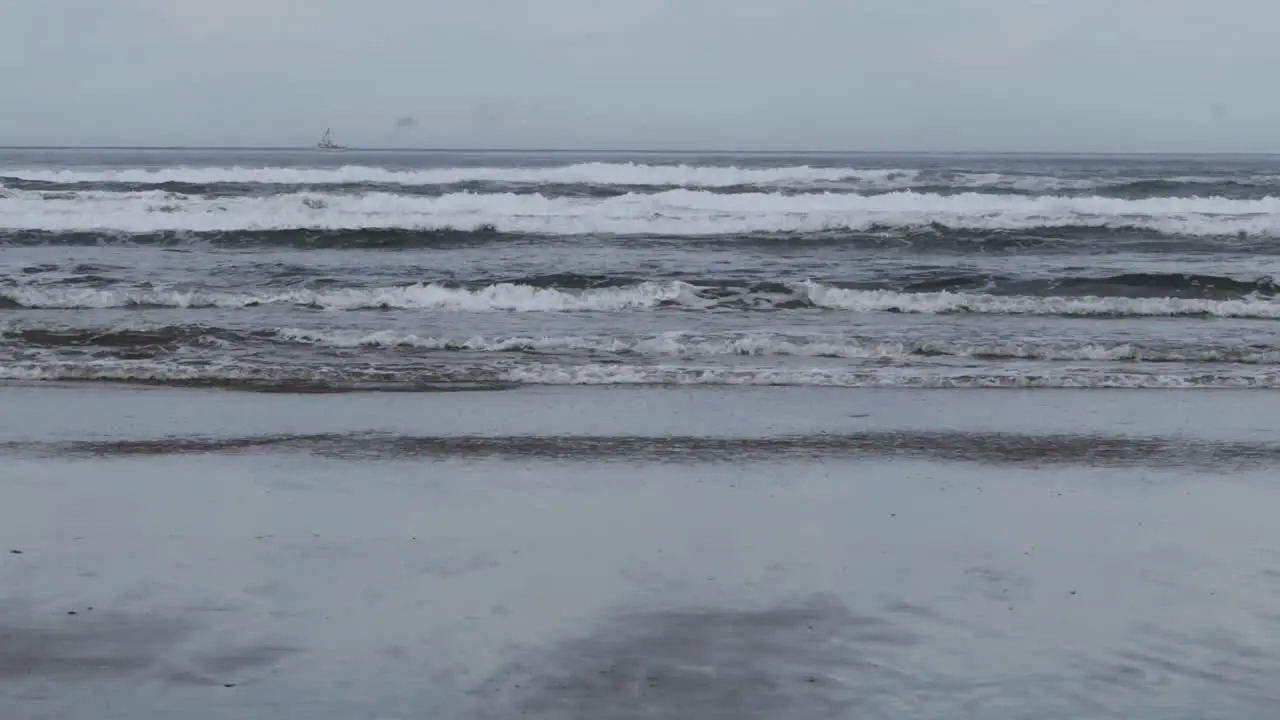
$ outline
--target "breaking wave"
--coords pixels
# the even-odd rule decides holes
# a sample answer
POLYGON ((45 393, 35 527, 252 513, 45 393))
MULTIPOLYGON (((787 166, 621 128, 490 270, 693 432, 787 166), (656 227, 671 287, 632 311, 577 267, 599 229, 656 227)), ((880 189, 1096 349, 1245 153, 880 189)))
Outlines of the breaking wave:
POLYGON ((991 361, 1150 363, 1207 363, 1280 366, 1280 348, 1264 345, 1098 341, 1073 341, 914 339, 905 340, 820 334, 783 334, 762 332, 706 334, 677 331, 648 335, 613 335, 439 336, 398 331, 315 328, 270 328, 238 329, 195 324, 87 328, 79 327, 0 327, 0 343, 22 348, 85 349, 120 352, 123 357, 133 353, 205 347, 231 351, 269 342, 333 349, 488 355, 570 355, 586 357, 615 356, 621 358, 697 358, 738 357, 821 358, 902 363, 924 363, 951 358, 991 361))
POLYGON ((678 332, 646 337, 613 336, 609 337, 437 337, 387 331, 364 332, 288 328, 264 332, 281 341, 335 348, 413 349, 467 353, 578 353, 670 357, 703 357, 726 356, 764 357, 777 356, 899 361, 951 357, 989 360, 1086 361, 1153 363, 1207 363, 1280 364, 1280 349, 1249 347, 1178 346, 1174 347, 1150 347, 1137 343, 1048 343, 1027 341, 973 342, 916 340, 900 341, 859 338, 783 336, 757 333, 723 337, 703 337, 678 332))
POLYGON ((913 170, 837 168, 802 166, 768 168, 698 165, 657 165, 630 163, 580 163, 563 166, 518 168, 506 167, 460 167, 400 170, 371 166, 350 165, 336 168, 238 167, 177 167, 152 170, 134 168, 115 170, 56 170, 17 168, 0 168, 0 182, 31 181, 62 186, 105 183, 135 184, 140 186, 179 183, 206 185, 229 183, 283 185, 340 184, 447 185, 473 182, 710 187, 727 187, 743 185, 782 185, 842 181, 875 183, 912 180, 918 173, 913 170))
POLYGON ((452 188, 560 188, 564 193, 623 192, 628 188, 665 189, 681 187, 714 190, 837 188, 867 193, 909 189, 942 192, 973 190, 1015 194, 1058 193, 1095 193, 1114 197, 1179 196, 1211 196, 1261 198, 1280 191, 1280 176, 1269 174, 1178 176, 1057 177, 1036 172, 989 172, 945 169, 840 167, 801 165, 751 168, 728 165, 587 162, 545 167, 452 167, 400 169, 361 165, 321 168, 265 166, 94 169, 0 168, 0 186, 20 190, 80 190, 142 191, 152 189, 185 194, 223 194, 306 188, 334 190, 392 188, 411 193, 452 188))
POLYGON ((621 366, 610 364, 592 365, 524 365, 502 373, 499 379, 524 384, 568 385, 763 385, 865 388, 942 388, 967 389, 1067 388, 1092 389, 1227 388, 1280 388, 1280 372, 1244 373, 1187 372, 1153 373, 1069 369, 1039 372, 1022 370, 996 371, 971 370, 951 372, 920 370, 890 371, 848 371, 813 369, 748 369, 621 366))
POLYGON ((1196 297, 1124 297, 1093 295, 1007 295, 947 290, 907 292, 897 290, 844 288, 812 281, 761 284, 753 286, 706 286, 680 281, 645 281, 632 284, 574 289, 505 282, 471 288, 431 283, 376 288, 296 289, 273 291, 220 292, 200 290, 118 289, 31 286, 0 289, 0 307, 23 309, 158 308, 248 308, 271 305, 331 311, 388 310, 455 312, 611 312, 649 310, 750 310, 815 309, 862 313, 885 312, 920 314, 976 313, 980 314, 1097 317, 1204 317, 1280 319, 1280 301, 1257 285, 1252 292, 1227 299, 1196 297))
POLYGON ((802 387, 1007 389, 1040 388, 1117 389, 1239 388, 1280 389, 1280 371, 1250 372, 1181 371, 1143 372, 1071 368, 1041 371, 960 369, 941 371, 919 368, 895 368, 891 370, 850 370, 618 365, 613 363, 571 365, 542 363, 500 368, 389 370, 189 365, 157 362, 19 362, 0 365, 0 380, 27 382, 108 382, 155 385, 214 387, 265 392, 434 391, 453 389, 496 389, 524 385, 576 385, 797 386, 802 387))
POLYGON ((797 194, 755 192, 732 194, 680 189, 648 194, 632 193, 602 199, 561 197, 532 194, 460 192, 431 197, 375 192, 352 195, 294 193, 264 197, 211 198, 179 196, 159 192, 127 193, 84 192, 46 197, 16 190, 0 200, 0 229, 57 233, 95 231, 127 234, 296 230, 337 231, 347 230, 484 231, 538 235, 618 235, 707 236, 940 227, 961 230, 999 231, 1068 228, 1147 231, 1191 236, 1252 235, 1271 237, 1280 235, 1280 197, 1244 200, 1215 197, 1122 199, 1097 196, 1023 196, 975 193, 943 194, 905 191, 877 194, 820 192, 797 194))

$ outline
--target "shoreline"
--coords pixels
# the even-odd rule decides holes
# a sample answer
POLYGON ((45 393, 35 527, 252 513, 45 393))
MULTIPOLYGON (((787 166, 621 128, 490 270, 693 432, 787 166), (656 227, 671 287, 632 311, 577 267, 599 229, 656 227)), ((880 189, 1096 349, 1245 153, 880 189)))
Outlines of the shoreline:
POLYGON ((1036 389, 946 390, 903 388, 840 388, 780 386, 587 386, 526 385, 497 392, 471 389, 454 392, 309 394, 230 392, 219 389, 35 383, 22 385, 0 384, 0 441, 132 440, 189 436, 221 437, 371 433, 433 437, 529 435, 540 436, 652 436, 745 438, 864 434, 872 432, 936 433, 949 432, 1077 436, 1144 436, 1213 441, 1270 443, 1277 441, 1273 428, 1280 427, 1280 407, 1273 394, 1244 389, 1036 389))

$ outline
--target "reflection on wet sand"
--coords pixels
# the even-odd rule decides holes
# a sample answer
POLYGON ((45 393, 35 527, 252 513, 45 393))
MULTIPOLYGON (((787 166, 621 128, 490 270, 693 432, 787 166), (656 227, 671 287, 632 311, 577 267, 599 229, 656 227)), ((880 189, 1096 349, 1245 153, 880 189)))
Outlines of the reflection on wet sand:
MULTIPOLYGON (((438 706, 442 695, 453 710, 483 720, 518 717, 546 720, 661 718, 668 720, 811 720, 913 717, 1020 717, 1033 710, 1043 718, 1113 717, 1117 708, 1155 707, 1169 694, 1182 699, 1177 713, 1160 717, 1199 717, 1202 711, 1230 706, 1239 718, 1261 718, 1280 704, 1273 680, 1280 671, 1280 655, 1268 646, 1229 636, 1207 637, 1147 626, 1135 648, 1074 657, 1069 672, 1012 676, 993 682, 966 666, 981 667, 983 660, 956 658, 955 672, 939 672, 931 647, 958 623, 928 608, 901 602, 884 603, 868 612, 855 612, 835 595, 820 593, 763 609, 697 607, 616 611, 583 626, 583 632, 551 645, 518 647, 500 668, 471 688, 448 688, 449 674, 436 672, 437 664, 399 646, 386 652, 404 673, 433 679, 416 690, 426 706, 438 706), (1188 705, 1196 695, 1206 698, 1202 706, 1188 705)), ((249 692, 287 668, 299 648, 272 643, 213 644, 188 620, 85 611, 65 621, 32 628, 33 611, 15 612, 0 612, 0 699, 32 703, 52 693, 67 699, 65 689, 103 682, 155 682, 180 687, 236 688, 249 678, 249 692)), ((237 707, 237 697, 220 696, 215 706, 237 707)))
MULTIPOLYGON (((1280 654, 1238 639, 1208 638, 1150 628, 1142 648, 1076 659, 1074 672, 1012 676, 994 683, 965 668, 953 673, 938 672, 926 658, 939 630, 950 624, 929 609, 893 602, 868 615, 855 613, 833 596, 819 594, 788 605, 759 610, 715 608, 618 613, 562 644, 526 651, 469 693, 476 701, 476 716, 494 719, 512 717, 573 720, 603 718, 661 718, 669 720, 815 720, 836 718, 959 717, 1054 717, 1110 716, 1117 707, 1158 704, 1157 697, 1177 692, 1185 702, 1203 692, 1206 708, 1224 708, 1221 697, 1230 696, 1238 717, 1261 717, 1268 707, 1280 707, 1280 695, 1271 681, 1280 670, 1280 654)), ((1201 709, 1183 704, 1175 716, 1192 718, 1201 709)))
POLYGON ((893 651, 919 642, 920 636, 885 617, 856 615, 832 597, 819 595, 796 604, 764 610, 702 609, 641 612, 615 615, 596 628, 592 634, 512 662, 471 693, 486 703, 514 716, 573 719, 646 717, 680 719, 850 717, 885 702, 904 690, 922 692, 931 680, 898 667, 893 651))
POLYGON ((1187 437, 1130 437, 1107 434, 1024 434, 999 432, 929 431, 872 431, 856 433, 764 437, 640 436, 421 436, 379 433, 339 433, 185 437, 164 437, 155 439, 10 442, 0 444, 0 453, 51 457, 140 456, 254 452, 304 452, 335 459, 476 458, 526 460, 653 462, 718 462, 837 458, 909 458, 1005 465, 1077 465, 1103 467, 1141 466, 1240 469, 1263 467, 1280 463, 1280 443, 1218 441, 1187 437))
POLYGON ((85 607, 52 616, 33 608, 0 610, 0 685, 7 681, 59 678, 72 682, 99 680, 159 680, 180 684, 233 686, 243 673, 275 665, 296 649, 270 643, 237 645, 204 641, 199 650, 188 650, 201 633, 189 617, 128 614, 85 607))

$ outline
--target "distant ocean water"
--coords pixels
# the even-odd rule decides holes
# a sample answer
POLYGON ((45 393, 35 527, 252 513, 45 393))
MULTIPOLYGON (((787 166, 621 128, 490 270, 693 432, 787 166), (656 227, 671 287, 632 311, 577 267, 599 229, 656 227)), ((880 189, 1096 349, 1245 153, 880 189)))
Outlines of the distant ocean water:
POLYGON ((632 154, 133 150, 0 150, 0 380, 130 382, 283 391, 418 390, 539 384, 681 384, 991 388, 996 387, 1280 387, 1280 287, 1280 157, 632 154))

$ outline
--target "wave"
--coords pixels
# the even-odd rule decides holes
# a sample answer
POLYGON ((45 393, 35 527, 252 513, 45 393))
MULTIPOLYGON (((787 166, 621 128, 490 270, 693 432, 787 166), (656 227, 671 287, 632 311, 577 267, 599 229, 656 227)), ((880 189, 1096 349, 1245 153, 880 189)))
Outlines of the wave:
POLYGON ((787 194, 755 192, 730 195, 683 189, 650 194, 633 193, 602 199, 549 197, 540 194, 452 193, 435 197, 406 196, 380 192, 351 195, 300 193, 267 197, 213 198, 173 198, 160 193, 89 193, 50 199, 17 192, 0 199, 0 228, 12 231, 145 233, 317 230, 491 231, 534 235, 707 236, 941 227, 950 229, 994 231, 1082 228, 1149 231, 1189 236, 1280 236, 1280 198, 1244 200, 1211 197, 1124 199, 1095 196, 1023 196, 968 193, 949 195, 898 192, 878 194, 832 193, 787 194))
POLYGON ((1071 368, 1043 372, 962 370, 938 371, 918 368, 846 371, 842 370, 619 365, 615 363, 576 365, 550 364, 523 364, 515 368, 450 370, 446 369, 395 370, 187 365, 149 361, 96 361, 92 362, 14 362, 0 366, 0 380, 27 382, 55 381, 104 382, 236 389, 268 392, 433 391, 452 389, 496 389, 526 385, 588 385, 773 386, 877 388, 1025 389, 1048 388, 1113 389, 1243 388, 1280 389, 1280 372, 1126 372, 1110 370, 1071 368))
POLYGON ((1089 176, 1061 177, 1041 172, 988 172, 966 169, 841 167, 800 165, 778 167, 590 162, 546 167, 509 167, 487 166, 395 169, 377 166, 354 165, 326 168, 267 166, 233 166, 97 169, 0 168, 0 187, 28 190, 104 189, 121 191, 154 189, 189 194, 244 192, 286 188, 365 188, 392 187, 411 192, 416 188, 508 186, 514 188, 553 186, 587 188, 674 188, 737 189, 755 187, 778 189, 833 186, 869 191, 880 191, 927 187, 1019 193, 1072 193, 1093 191, 1120 196, 1139 196, 1155 194, 1249 196, 1280 190, 1280 176, 1273 174, 1238 174, 1227 176, 1089 176))
POLYGON ((1094 317, 1191 317, 1280 318, 1280 302, 1261 298, 1222 300, 1165 297, 1141 298, 1089 296, 1076 297, 1058 296, 1001 296, 976 293, 930 292, 912 294, 877 290, 865 291, 811 285, 808 292, 810 302, 817 307, 863 312, 894 312, 932 314, 964 313, 1094 317))
MULTIPOLYGON (((1037 228, 1029 230, 986 230, 930 226, 910 227, 873 227, 867 230, 830 230, 810 232, 756 232, 718 235, 633 235, 624 239, 628 246, 654 245, 705 246, 711 249, 758 247, 768 249, 791 247, 884 249, 900 252, 1071 254, 1091 246, 1110 251, 1118 250, 1166 252, 1176 250, 1197 253, 1225 250, 1273 255, 1280 253, 1280 245, 1265 237, 1243 238, 1229 235, 1177 238, 1141 229, 1102 229, 1086 227, 1037 228)), ((268 248, 358 250, 418 250, 561 243, 600 240, 589 236, 560 236, 497 231, 495 226, 482 224, 471 230, 450 229, 428 230, 398 228, 237 230, 221 231, 165 231, 129 233, 107 230, 77 230, 61 231, 0 229, 0 246, 24 246, 214 248, 268 248)))
POLYGON ((505 382, 545 385, 740 385, 844 387, 850 388, 1059 389, 1071 388, 1097 389, 1251 388, 1262 389, 1280 389, 1280 372, 1243 373, 1189 372, 1151 373, 1072 369, 1044 372, 1029 372, 1024 370, 937 372, 915 370, 867 371, 756 369, 622 366, 610 364, 564 366, 547 364, 522 366, 502 373, 499 378, 505 382))
POLYGON ((176 196, 227 197, 306 192, 341 194, 387 191, 399 194, 432 196, 465 191, 485 193, 533 193, 569 197, 606 198, 634 191, 654 193, 677 188, 689 188, 721 193, 743 193, 762 190, 784 193, 835 190, 873 194, 910 191, 922 194, 952 195, 968 192, 1030 196, 1046 194, 1134 199, 1158 197, 1214 197, 1262 200, 1280 193, 1280 176, 1273 174, 1248 174, 1185 176, 1083 176, 1073 171, 1062 177, 1039 171, 984 172, 976 169, 840 167, 798 165, 782 167, 594 162, 546 167, 453 167, 397 169, 374 166, 351 165, 332 168, 275 167, 191 167, 96 169, 0 168, 0 196, 9 191, 39 191, 50 200, 69 192, 98 190, 120 193, 156 191, 176 196))
POLYGON ((182 348, 209 347, 223 350, 268 343, 326 348, 487 355, 562 355, 655 358, 775 357, 820 358, 917 363, 951 358, 993 361, 1152 363, 1207 363, 1255 365, 1280 365, 1280 350, 1270 346, 1187 344, 1144 345, 1138 342, 1120 342, 1001 340, 974 341, 914 339, 904 340, 817 334, 744 333, 703 335, 686 332, 669 332, 656 335, 558 336, 433 336, 387 330, 350 330, 311 328, 263 328, 244 330, 194 324, 178 325, 99 327, 24 327, 0 329, 0 341, 24 348, 71 349, 86 348, 132 354, 150 350, 176 351, 182 348))
POLYGON ((763 190, 783 194, 804 194, 824 190, 879 194, 898 192, 950 195, 972 192, 1000 195, 1034 196, 1048 193, 1073 196, 1098 196, 1126 199, 1162 197, 1219 197, 1229 199, 1264 199, 1280 194, 1280 177, 1264 183, 1227 180, 1140 180, 1114 183, 998 176, 981 176, 938 178, 922 177, 912 183, 901 179, 855 180, 796 183, 751 183, 720 185, 636 182, 623 184, 471 180, 440 184, 411 184, 376 182, 311 183, 197 182, 78 182, 66 184, 15 178, 0 179, 0 192, 33 192, 46 200, 73 199, 86 192, 125 194, 161 193, 169 197, 196 196, 210 198, 227 198, 311 192, 335 195, 387 192, 404 195, 429 197, 461 192, 486 193, 539 194, 551 197, 602 199, 633 193, 655 193, 678 188, 692 188, 719 194, 742 194, 763 190))
POLYGON ((1280 319, 1280 301, 1260 291, 1229 299, 1198 297, 1124 297, 1093 295, 1006 295, 945 290, 911 291, 845 288, 811 281, 802 282, 704 286, 682 281, 645 281, 633 284, 571 289, 506 282, 471 288, 432 283, 377 288, 301 289, 233 293, 196 290, 121 289, 27 286, 0 289, 0 308, 23 309, 155 308, 239 308, 278 305, 330 311, 405 310, 452 312, 613 312, 663 309, 680 310, 780 310, 803 309, 834 310, 863 313, 886 312, 921 314, 976 313, 980 314, 1097 317, 1206 317, 1280 319))
POLYGON ((676 357, 746 356, 751 357, 801 357, 905 361, 926 358, 967 358, 987 360, 1086 361, 1153 363, 1193 363, 1280 364, 1280 349, 1203 346, 1146 347, 1138 343, 1042 343, 1030 341, 970 342, 917 340, 895 341, 864 338, 782 336, 773 334, 748 334, 725 337, 701 337, 678 332, 646 337, 611 336, 607 337, 437 337, 387 331, 345 331, 286 328, 262 332, 280 341, 333 348, 413 349, 467 353, 514 353, 545 354, 567 352, 595 354, 676 357))
POLYGON ((101 382, 178 387, 196 387, 280 393, 322 393, 372 391, 420 392, 425 391, 457 391, 477 389, 498 389, 512 384, 499 382, 492 378, 478 380, 468 379, 464 373, 398 372, 394 371, 298 367, 191 364, 157 361, 96 360, 85 362, 13 362, 0 366, 0 381, 35 382, 101 382))
POLYGON ((0 168, 0 183, 16 184, 26 181, 58 186, 71 186, 102 183, 116 183, 143 187, 171 183, 206 185, 229 183, 243 184, 306 185, 384 184, 410 186, 421 185, 449 185, 472 182, 491 182, 533 184, 637 185, 648 186, 721 187, 749 185, 784 185, 843 181, 864 182, 907 181, 917 176, 917 170, 838 168, 800 166, 765 168, 745 168, 733 166, 659 165, 628 163, 580 163, 565 166, 517 168, 507 167, 458 167, 398 170, 372 166, 349 165, 335 168, 247 167, 175 167, 159 169, 128 168, 116 170, 54 170, 30 168, 0 168))
POLYGON ((501 311, 537 312, 614 311, 657 307, 666 304, 708 305, 711 301, 699 302, 694 287, 683 283, 644 282, 634 286, 573 292, 551 288, 505 283, 474 289, 452 287, 439 284, 422 284, 369 289, 301 290, 255 293, 232 293, 189 290, 112 290, 77 288, 22 287, 0 291, 0 306, 7 302, 14 307, 32 309, 141 308, 152 307, 193 308, 237 308, 267 305, 288 305, 327 310, 395 309, 480 312, 501 311))
POLYGON ((204 246, 227 248, 259 248, 330 249, 366 250, 371 249, 415 249, 461 247, 489 244, 515 244, 534 241, 547 242, 545 236, 504 233, 481 226, 472 230, 421 230, 390 228, 348 229, 299 229, 204 231, 173 230, 150 232, 126 233, 107 230, 71 230, 57 231, 20 229, 0 230, 0 246, 67 246, 78 247, 115 246, 157 246, 161 247, 204 246))
POLYGON ((102 348, 122 350, 133 350, 142 348, 211 345, 224 341, 239 342, 250 340, 252 336, 228 329, 201 325, 163 325, 146 327, 77 328, 73 327, 27 327, 5 328, 0 325, 0 340, 31 347, 62 348, 102 348))

